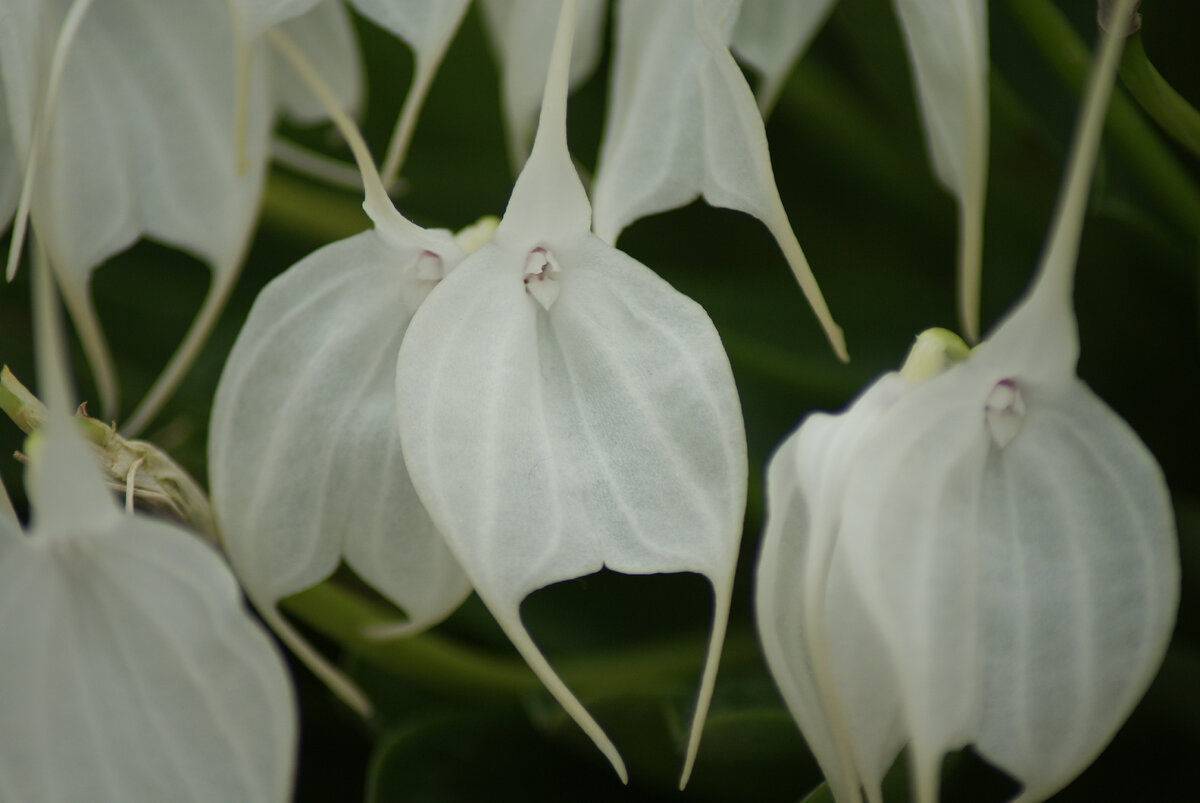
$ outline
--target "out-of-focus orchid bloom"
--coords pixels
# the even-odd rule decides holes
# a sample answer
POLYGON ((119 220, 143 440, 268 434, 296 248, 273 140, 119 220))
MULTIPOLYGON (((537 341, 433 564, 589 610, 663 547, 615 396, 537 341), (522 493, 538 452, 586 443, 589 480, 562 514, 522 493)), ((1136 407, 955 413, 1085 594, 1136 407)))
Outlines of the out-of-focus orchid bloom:
POLYGON ((400 347, 396 381, 402 451, 418 495, 480 595, 512 642, 555 697, 625 778, 625 767, 613 743, 549 665, 520 620, 519 603, 536 589, 606 568, 630 574, 695 571, 712 581, 715 597, 713 628, 680 784, 690 773, 711 695, 727 618, 745 499, 746 445, 738 397, 719 337, 704 311, 640 264, 592 234, 590 204, 566 146, 566 115, 574 2, 569 1, 558 23, 534 146, 492 240, 466 259, 434 289, 416 312, 400 347))
POLYGON ((244 607, 230 570, 211 548, 180 528, 119 509, 67 413, 69 389, 50 279, 41 260, 35 268, 39 371, 50 408, 50 420, 29 442, 28 486, 33 524, 25 535, 13 519, 0 514, 0 687, 6 713, 0 720, 0 798, 31 803, 70 800, 109 801, 200 799, 286 802, 290 797, 298 732, 289 676, 272 641, 244 607))
POLYGON ((709 204, 747 212, 763 222, 779 245, 836 353, 847 360, 843 336, 830 314, 787 217, 774 180, 763 123, 752 92, 727 46, 740 7, 737 0, 662 0, 658 2, 620 2, 617 8, 617 27, 610 102, 595 184, 593 223, 596 235, 612 244, 626 226, 642 217, 686 204, 702 195, 709 204))
MULTIPOLYGON (((556 16, 547 13, 545 0, 483 0, 481 7, 487 30, 499 68, 510 162, 518 171, 528 154, 549 62, 549 50, 530 44, 548 41, 554 34, 556 16)), ((592 75, 600 59, 607 5, 603 0, 584 0, 579 4, 573 45, 569 88, 573 89, 592 75)))
MULTIPOLYGON (((144 426, 180 380, 206 338, 236 278, 256 215, 275 107, 263 69, 248 78, 246 118, 235 127, 233 43, 228 3, 218 0, 115 0, 94 4, 87 0, 2 0, 5 25, 0 28, 0 76, 7 112, 5 137, 10 136, 27 176, 9 260, 10 278, 22 244, 26 211, 45 247, 93 367, 106 417, 115 415, 117 381, 87 289, 93 269, 143 235, 190 252, 210 265, 214 275, 207 295, 179 349, 128 424, 133 432, 144 426), (242 161, 235 154, 235 130, 242 136, 242 161)), ((357 92, 357 69, 343 11, 329 1, 308 19, 294 20, 298 35, 321 35, 325 62, 352 94, 357 92)), ((284 87, 277 89, 281 105, 306 120, 312 114, 284 87)))
POLYGON ((448 231, 426 231, 401 216, 391 205, 364 144, 348 119, 336 111, 336 98, 287 39, 272 34, 280 50, 318 93, 353 149, 361 167, 372 230, 322 248, 280 275, 260 293, 227 361, 216 391, 210 428, 209 467, 212 498, 225 549, 252 602, 286 643, 349 704, 364 713, 370 706, 358 690, 313 650, 276 610, 277 600, 312 586, 331 575, 341 560, 408 615, 407 630, 417 630, 436 622, 460 605, 471 588, 415 495, 400 449, 395 400, 396 355, 412 314, 443 275, 463 258, 463 249, 448 231))
POLYGON ((907 745, 917 800, 935 802, 943 754, 967 745, 1024 785, 1018 800, 1043 800, 1074 778, 1102 750, 1151 681, 1168 641, 1178 597, 1179 567, 1172 512, 1162 473, 1138 436, 1075 375, 1079 343, 1070 295, 1085 204, 1120 43, 1107 37, 1090 84, 1059 207, 1034 286, 987 340, 972 351, 951 334, 936 330, 921 336, 903 370, 880 377, 844 414, 811 414, 772 458, 768 479, 769 515, 758 568, 757 607, 759 627, 767 662, 839 801, 879 800, 882 775, 907 745))
MULTIPOLYGON (((251 121, 248 146, 258 168, 238 173, 233 158, 232 50, 228 6, 222 2, 119 0, 93 4, 88 0, 3 0, 4 25, 0 27, 0 72, 13 142, 28 175, 22 201, 45 248, 96 373, 102 404, 111 416, 117 400, 115 377, 87 291, 91 270, 144 234, 192 253, 212 265, 214 277, 205 308, 218 310, 235 274, 250 233, 261 186, 269 115, 265 102, 251 121)), ((11 278, 24 224, 19 212, 9 268, 11 278)), ((256 96, 266 90, 260 79, 253 84, 256 96)))

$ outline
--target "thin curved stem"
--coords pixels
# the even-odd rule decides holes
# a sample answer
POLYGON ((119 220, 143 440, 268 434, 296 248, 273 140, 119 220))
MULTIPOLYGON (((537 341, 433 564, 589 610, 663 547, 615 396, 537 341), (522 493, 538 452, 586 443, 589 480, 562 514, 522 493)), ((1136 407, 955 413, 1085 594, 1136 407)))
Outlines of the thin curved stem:
POLYGON ((406 97, 389 144, 381 172, 384 186, 390 188, 396 183, 412 139, 420 112, 433 81, 440 58, 440 53, 430 60, 417 57, 411 87, 406 97))
POLYGON ((276 136, 271 140, 271 156, 276 163, 296 172, 332 186, 357 192, 362 192, 363 188, 361 177, 357 169, 341 160, 304 147, 285 138, 276 136))
POLYGON ((88 284, 78 285, 65 281, 52 261, 51 267, 60 290, 63 301, 74 324, 97 387, 103 419, 111 420, 115 417, 119 402, 119 388, 112 354, 100 325, 98 314, 90 297, 88 284))
MULTIPOLYGON (((1113 141, 1141 174, 1149 189, 1158 196, 1164 213, 1173 217, 1177 225, 1194 236, 1200 236, 1200 190, 1190 178, 1188 172, 1128 98, 1119 93, 1113 93, 1107 114, 1106 128, 1113 141)), ((1063 13, 1049 0, 1008 0, 1008 7, 1031 41, 1063 81, 1074 91, 1081 91, 1087 79, 1091 62, 1089 50, 1063 13)))
POLYGON ((1120 65, 1119 74, 1124 85, 1143 110, 1168 134, 1178 143, 1200 158, 1200 113, 1170 85, 1148 60, 1141 34, 1136 34, 1128 40, 1120 65))

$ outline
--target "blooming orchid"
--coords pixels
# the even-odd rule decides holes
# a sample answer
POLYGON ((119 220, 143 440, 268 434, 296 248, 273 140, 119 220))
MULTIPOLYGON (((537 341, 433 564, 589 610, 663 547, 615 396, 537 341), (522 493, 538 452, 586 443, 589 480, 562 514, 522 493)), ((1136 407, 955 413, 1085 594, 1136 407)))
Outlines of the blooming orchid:
POLYGON ((566 146, 566 108, 574 3, 567 2, 559 21, 534 145, 493 238, 447 276, 416 311, 400 349, 395 379, 403 455, 421 500, 482 598, 523 657, 624 778, 624 764, 608 738, 552 669, 520 621, 519 604, 535 589, 607 568, 630 574, 695 571, 711 580, 715 596, 714 622, 681 783, 690 773, 712 690, 727 618, 745 499, 746 447, 738 397, 719 337, 704 311, 637 262, 592 234, 590 205, 566 146))
POLYGON ((811 414, 771 459, 768 481, 769 514, 758 567, 757 610, 761 639, 772 673, 839 801, 880 800, 882 777, 905 744, 917 801, 937 801, 942 756, 968 744, 1023 785, 1019 800, 1043 800, 1067 783, 1095 758, 1142 695, 1163 656, 1178 599, 1179 568, 1172 512, 1161 470, 1136 434, 1075 375, 1079 343, 1070 297, 1083 213, 1120 43, 1108 36, 1098 57, 1055 221, 1034 284, 1012 313, 974 351, 948 332, 933 330, 920 337, 902 371, 882 376, 841 415, 811 414))
MULTIPOLYGON (((17 267, 27 213, 41 238, 96 375, 102 405, 111 418, 117 405, 116 375, 87 289, 93 269, 143 235, 189 251, 212 266, 213 278, 205 301, 175 355, 130 421, 131 430, 141 429, 177 384, 205 340, 235 281, 255 220, 267 157, 266 142, 276 112, 265 69, 247 77, 247 116, 235 126, 233 42, 228 4, 222 0, 119 0, 97 3, 86 0, 5 0, 0 5, 6 24, 0 27, 0 79, 7 111, 6 127, 26 176, 8 263, 9 279, 17 267), (242 137, 240 159, 234 149, 235 131, 242 137)), ((321 11, 295 23, 299 33, 337 32, 338 7, 327 2, 321 11)), ((320 33, 328 64, 354 71, 345 39, 320 33)), ((280 99, 290 110, 307 113, 280 87, 280 99)))
POLYGON ((364 714, 370 707, 364 696, 313 649, 276 610, 277 600, 312 586, 332 574, 341 559, 407 614, 407 629, 416 630, 439 621, 461 603, 471 588, 415 495, 400 448, 395 405, 395 359, 411 315, 445 273, 463 258, 463 249, 447 231, 426 231, 401 216, 392 206, 361 139, 337 107, 336 98, 292 43, 275 33, 275 43, 331 111, 363 167, 367 211, 376 228, 318 250, 272 282, 258 298, 226 364, 214 400, 209 442, 210 489, 226 550, 249 597, 280 637, 350 704, 364 714))
POLYGON ((290 798, 297 736, 295 704, 283 660, 269 637, 245 608, 230 570, 210 547, 181 528, 118 509, 68 412, 69 386, 51 282, 43 259, 34 275, 40 375, 50 406, 50 420, 30 440, 27 488, 32 504, 32 525, 27 535, 0 506, 0 688, 6 710, 0 725, 0 798, 31 803, 66 800, 113 801, 198 799, 284 802, 290 798))

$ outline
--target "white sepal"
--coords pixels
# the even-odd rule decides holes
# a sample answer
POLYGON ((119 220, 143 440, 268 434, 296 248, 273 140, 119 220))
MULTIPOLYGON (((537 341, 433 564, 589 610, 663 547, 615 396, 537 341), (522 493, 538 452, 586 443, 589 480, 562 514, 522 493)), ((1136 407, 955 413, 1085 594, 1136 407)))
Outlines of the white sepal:
POLYGON ((72 394, 56 299, 44 250, 36 248, 33 280, 38 376, 48 409, 46 421, 30 439, 27 481, 33 520, 27 537, 12 519, 0 518, 0 690, 6 704, 0 727, 0 799, 26 801, 236 800, 283 801, 290 799, 297 739, 295 703, 285 666, 272 641, 244 607, 232 574, 218 555, 196 537, 178 527, 119 510, 67 411, 72 394))
POLYGON ((983 221, 988 155, 988 67, 987 8, 986 0, 895 0, 895 6, 906 41, 930 157, 939 180, 957 197, 959 204, 959 312, 968 341, 974 342, 979 334, 979 296, 983 221))
MULTIPOLYGON (((395 361, 411 315, 435 283, 419 275, 419 265, 442 259, 411 243, 405 248, 371 230, 319 250, 281 275, 261 292, 230 355, 217 389, 210 430, 209 461, 212 495, 226 549, 250 597, 258 606, 270 608, 281 598, 310 587, 331 575, 340 559, 407 614, 410 629, 420 629, 438 621, 459 605, 470 588, 414 493, 400 450, 395 403, 395 361)), ((447 232, 429 232, 434 239, 439 233, 447 256, 457 252, 447 232)))
MULTIPOLYGON (((65 289, 85 286, 90 270, 143 234, 188 250, 210 263, 218 274, 235 269, 252 225, 260 190, 270 112, 268 103, 253 103, 247 140, 254 169, 238 174, 233 153, 233 58, 228 11, 224 4, 178 0, 114 0, 94 4, 87 13, 66 63, 34 194, 33 222, 65 289)), ((0 70, 18 154, 28 154, 43 93, 50 48, 69 2, 13 2, 0 33, 0 70)), ((254 81, 253 93, 265 91, 263 81, 254 81)))
POLYGON ((651 3, 622 1, 617 6, 616 52, 613 63, 611 98, 594 188, 594 230, 601 239, 613 244, 625 226, 642 217, 685 205, 701 195, 712 205, 742 211, 761 220, 777 241, 837 355, 846 359, 844 338, 830 314, 790 224, 774 180, 764 126, 751 89, 727 46, 739 4, 733 0, 663 0, 651 3))
POLYGON ((231 573, 220 558, 196 537, 172 525, 118 512, 102 483, 97 468, 64 415, 51 420, 34 460, 39 475, 32 530, 27 538, 8 519, 0 519, 0 648, 5 669, 0 684, 7 711, 0 722, 0 798, 27 801, 80 800, 109 801, 199 799, 283 801, 290 799, 297 735, 295 706, 287 671, 273 643, 244 607, 231 573))

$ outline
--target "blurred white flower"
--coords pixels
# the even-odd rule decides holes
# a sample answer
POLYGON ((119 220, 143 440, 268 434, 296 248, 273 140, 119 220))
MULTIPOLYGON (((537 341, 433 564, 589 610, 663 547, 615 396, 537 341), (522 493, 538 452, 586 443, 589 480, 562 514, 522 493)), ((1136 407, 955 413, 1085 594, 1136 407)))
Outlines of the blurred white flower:
MULTIPOLYGON (((267 156, 266 142, 279 104, 307 120, 312 116, 283 86, 271 91, 264 68, 247 78, 246 116, 235 125, 234 39, 227 0, 72 0, 0 0, 0 81, 7 112, 0 141, 0 165, 7 136, 27 176, 8 265, 11 278, 21 246, 25 211, 45 248, 92 365, 106 418, 114 417, 118 394, 115 374, 88 291, 92 270, 143 235, 189 252, 210 265, 214 275, 206 297, 179 349, 130 422, 131 432, 141 428, 173 390, 205 340, 235 280, 255 222, 267 156), (241 158, 234 146, 241 136, 241 158)), ((307 20, 294 21, 299 34, 320 37, 325 64, 340 75, 348 93, 357 94, 357 64, 343 11, 328 1, 307 20)), ((8 170, 0 166, 0 202, 4 202, 8 170)))
POLYGON ((1179 568, 1173 518, 1164 479, 1153 458, 1131 429, 1075 375, 1078 339, 1071 301, 1074 267, 1090 179, 1119 44, 1106 41, 1090 87, 1058 211, 1034 286, 1007 319, 975 351, 942 330, 923 334, 903 370, 880 377, 844 414, 811 414, 772 458, 768 478, 768 520, 758 567, 757 610, 760 633, 770 669, 839 801, 879 800, 883 774, 906 745, 917 800, 936 801, 943 754, 967 745, 1024 785, 1019 800, 1043 800, 1070 781, 1100 752, 1148 686, 1165 651, 1178 599, 1179 568))
POLYGON ((359 162, 366 191, 365 207, 376 228, 318 250, 272 281, 258 297, 228 359, 216 391, 209 434, 209 473, 213 506, 226 550, 250 600, 285 642, 352 707, 365 714, 371 707, 361 692, 314 650, 277 611, 277 600, 313 586, 333 574, 341 559, 378 591, 404 610, 408 618, 403 630, 418 630, 442 619, 463 601, 471 587, 415 495, 400 448, 395 398, 395 360, 411 316, 442 276, 462 259, 465 251, 448 231, 426 231, 401 216, 391 204, 359 134, 340 110, 335 92, 323 82, 297 45, 276 33, 268 35, 340 127, 359 162))
POLYGON ((245 609, 231 572, 212 548, 176 526, 119 510, 66 410, 69 393, 45 263, 34 269, 40 300, 37 306, 39 372, 50 407, 50 421, 30 439, 27 484, 33 521, 28 535, 0 509, 0 691, 6 711, 0 721, 0 798, 28 803, 74 800, 105 801, 174 800, 289 801, 297 738, 295 703, 284 662, 267 634, 245 609))

